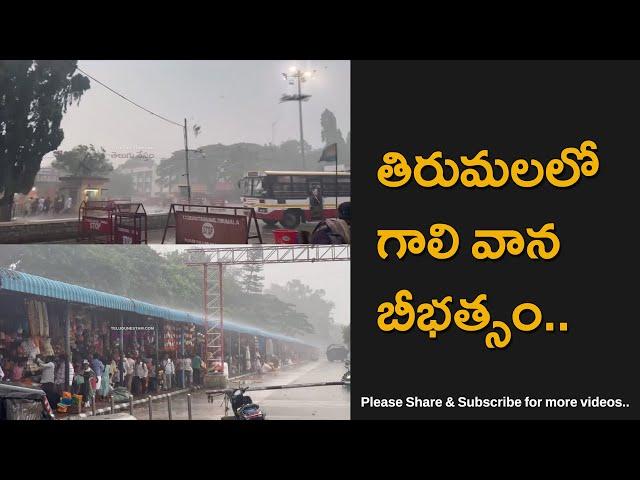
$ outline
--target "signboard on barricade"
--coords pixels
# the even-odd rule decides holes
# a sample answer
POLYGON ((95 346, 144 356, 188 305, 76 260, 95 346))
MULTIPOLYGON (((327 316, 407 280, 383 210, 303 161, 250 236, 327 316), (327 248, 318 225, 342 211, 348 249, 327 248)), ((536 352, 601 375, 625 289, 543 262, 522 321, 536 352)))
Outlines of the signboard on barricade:
POLYGON ((256 238, 262 244, 262 239, 254 208, 246 207, 176 204, 172 204, 168 215, 162 242, 164 243, 168 229, 175 228, 175 244, 249 244, 249 239, 256 238), (252 236, 250 231, 253 223, 256 232, 252 236), (170 225, 173 218, 174 224, 170 225))
POLYGON ((88 234, 96 233, 101 234, 110 235, 112 228, 112 222, 110 218, 98 217, 89 217, 85 216, 82 220, 82 229, 83 233, 88 234))
POLYGON ((79 209, 78 222, 79 227, 78 240, 88 240, 94 243, 117 243, 134 244, 147 243, 147 225, 146 212, 142 204, 119 200, 110 200, 108 201, 83 201, 79 209))
POLYGON ((138 229, 129 227, 124 227, 120 226, 115 228, 115 244, 140 244, 141 242, 140 233, 138 229))
POLYGON ((248 232, 247 217, 244 215, 233 215, 217 213, 185 212, 175 211, 176 233, 176 244, 237 244, 248 243, 248 232))

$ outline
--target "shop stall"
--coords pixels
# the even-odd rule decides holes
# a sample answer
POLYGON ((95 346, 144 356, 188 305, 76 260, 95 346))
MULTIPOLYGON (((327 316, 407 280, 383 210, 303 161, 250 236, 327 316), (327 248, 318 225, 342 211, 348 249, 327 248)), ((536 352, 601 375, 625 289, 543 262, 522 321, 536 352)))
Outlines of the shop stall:
MULTIPOLYGON (((76 371, 85 359, 98 358, 105 364, 119 361, 123 354, 130 358, 151 359, 156 366, 166 357, 174 359, 199 355, 204 358, 204 330, 202 317, 196 314, 159 306, 133 299, 11 270, 0 268, 0 361, 7 381, 26 386, 39 385, 41 372, 36 360, 37 355, 55 358, 64 369, 63 384, 69 385, 72 379, 71 368, 76 371)), ((225 352, 231 375, 240 375, 254 370, 256 357, 276 364, 302 360, 314 348, 299 340, 229 320, 225 322, 225 352)))

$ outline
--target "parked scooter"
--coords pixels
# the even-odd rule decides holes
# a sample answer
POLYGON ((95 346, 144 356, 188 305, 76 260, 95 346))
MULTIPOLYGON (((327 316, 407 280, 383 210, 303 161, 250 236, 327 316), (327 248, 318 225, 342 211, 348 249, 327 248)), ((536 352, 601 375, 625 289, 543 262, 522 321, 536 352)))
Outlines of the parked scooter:
POLYGON ((343 380, 345 386, 348 388, 350 387, 351 376, 350 369, 350 360, 345 360, 344 365, 345 363, 345 367, 347 370, 343 376, 342 377, 342 382, 343 380))
MULTIPOLYGON (((244 388, 239 388, 225 392, 235 417, 238 420, 263 420, 267 417, 258 404, 253 403, 251 396, 245 395, 246 387, 244 388)), ((227 406, 227 402, 225 402, 225 407, 227 406)))

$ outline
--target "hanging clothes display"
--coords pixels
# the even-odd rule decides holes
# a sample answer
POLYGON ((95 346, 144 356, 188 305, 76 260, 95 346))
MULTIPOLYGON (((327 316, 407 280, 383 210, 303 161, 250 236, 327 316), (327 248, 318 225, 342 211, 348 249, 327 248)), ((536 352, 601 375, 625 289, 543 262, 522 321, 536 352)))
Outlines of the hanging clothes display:
POLYGON ((184 336, 185 348, 190 351, 192 351, 195 344, 195 338, 196 332, 194 324, 188 324, 185 328, 184 332, 184 336))
POLYGON ((179 343, 179 336, 176 328, 172 325, 165 323, 163 330, 164 333, 163 338, 163 342, 164 350, 169 351, 177 351, 179 343))

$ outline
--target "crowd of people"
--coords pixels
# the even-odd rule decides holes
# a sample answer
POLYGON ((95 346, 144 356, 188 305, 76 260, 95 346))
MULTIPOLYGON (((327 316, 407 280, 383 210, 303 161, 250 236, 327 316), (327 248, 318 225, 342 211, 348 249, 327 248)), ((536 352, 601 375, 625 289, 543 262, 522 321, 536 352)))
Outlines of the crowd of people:
POLYGON ((73 201, 72 197, 59 193, 54 197, 49 196, 43 197, 34 196, 25 198, 21 204, 16 204, 16 207, 21 206, 20 211, 15 212, 19 216, 34 216, 49 215, 66 214, 72 211, 73 201))
MULTIPOLYGON (((158 364, 151 358, 129 354, 122 355, 118 353, 108 358, 103 357, 96 353, 81 361, 73 363, 66 360, 66 356, 51 357, 37 356, 35 361, 40 369, 40 387, 46 394, 50 405, 57 405, 63 393, 67 391, 82 396, 85 407, 89 406, 92 400, 106 401, 115 389, 119 388, 137 396, 152 394, 174 389, 188 388, 203 384, 205 364, 200 355, 172 357, 166 353, 158 364), (69 383, 65 385, 66 371, 67 367, 69 371, 69 383)), ((7 372, 0 370, 0 380, 19 380, 22 376, 21 365, 15 362, 7 372)))
POLYGON ((68 196, 66 198, 61 193, 52 198, 50 196, 42 197, 34 197, 31 199, 26 199, 23 205, 24 213, 23 211, 24 216, 48 215, 63 214, 67 213, 71 211, 73 201, 72 197, 68 196))
MULTIPOLYGON (((205 363, 200 355, 176 355, 164 354, 158 363, 152 358, 132 353, 122 355, 118 352, 107 357, 94 353, 81 361, 73 362, 68 361, 65 355, 54 356, 45 356, 38 354, 35 359, 40 377, 39 381, 40 387, 46 394, 50 405, 56 406, 64 392, 81 395, 85 407, 89 407, 92 401, 107 401, 116 389, 137 396, 156 394, 165 391, 203 385, 206 369, 205 363), (69 382, 65 383, 68 368, 69 382)), ((245 374, 261 374, 277 370, 283 365, 290 365, 297 362, 297 355, 293 353, 280 360, 276 355, 271 355, 264 361, 258 351, 252 355, 247 351, 240 355, 227 355, 225 364, 224 373, 230 376, 245 374)), ((0 381, 21 382, 25 365, 19 362, 0 361, 0 381)))

